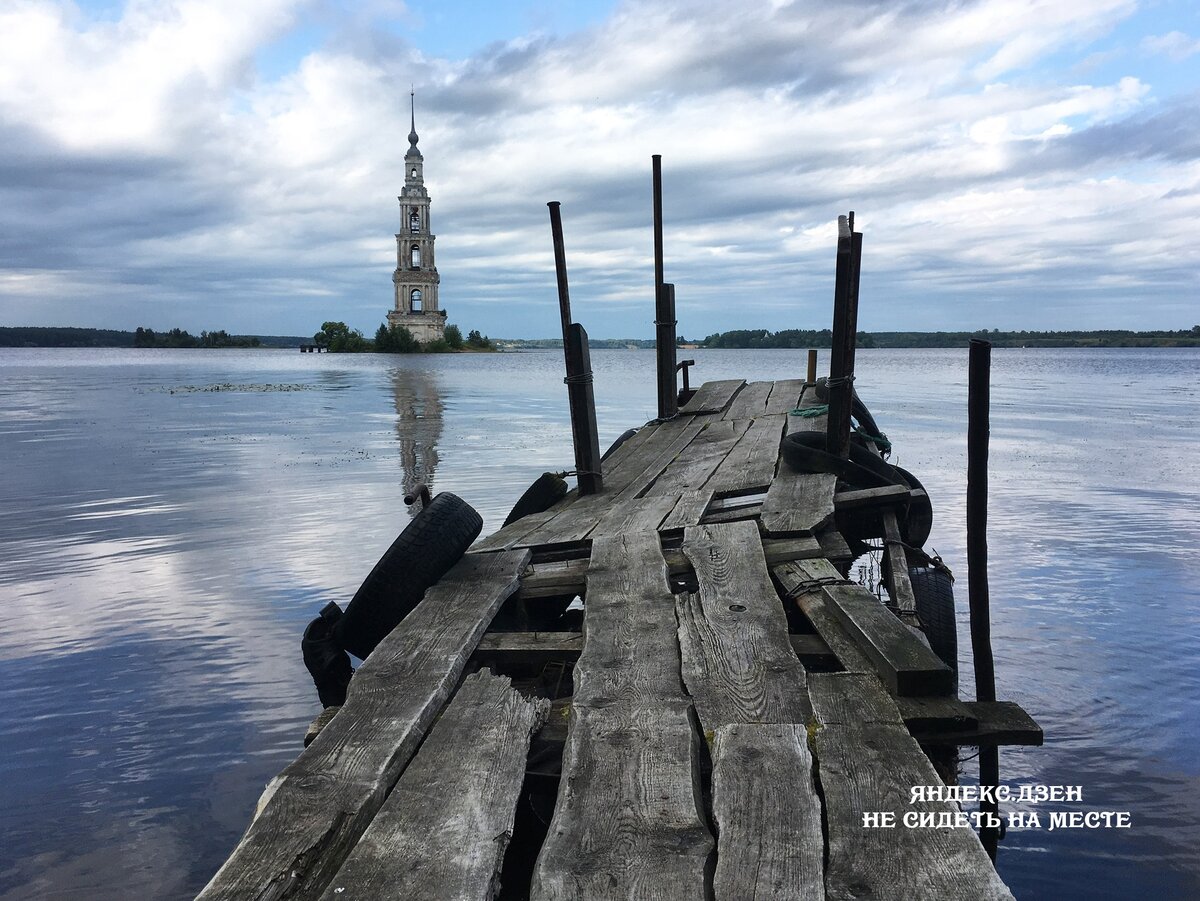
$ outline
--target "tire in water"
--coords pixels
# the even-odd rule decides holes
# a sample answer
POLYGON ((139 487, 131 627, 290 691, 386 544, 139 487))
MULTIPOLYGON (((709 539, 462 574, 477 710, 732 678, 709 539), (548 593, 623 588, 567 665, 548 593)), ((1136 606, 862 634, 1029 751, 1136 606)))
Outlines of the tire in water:
POLYGON ((405 528, 383 555, 362 584, 334 628, 336 637, 344 648, 364 660, 375 647, 421 601, 427 589, 438 581, 463 555, 482 529, 482 518, 471 506, 454 494, 443 492, 435 497, 405 528))
POLYGON ((917 616, 928 640, 932 651, 957 674, 958 668, 958 647, 953 592, 953 578, 945 569, 928 565, 924 566, 910 566, 909 573, 915 599, 917 616))

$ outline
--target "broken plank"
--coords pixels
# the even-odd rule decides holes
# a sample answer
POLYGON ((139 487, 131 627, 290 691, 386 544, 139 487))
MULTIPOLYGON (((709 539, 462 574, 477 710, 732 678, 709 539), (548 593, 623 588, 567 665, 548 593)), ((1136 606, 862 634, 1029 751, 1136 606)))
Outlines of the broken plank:
POLYGON ((831 612, 835 615, 850 637, 872 662, 877 674, 893 695, 949 695, 954 689, 954 672, 908 630, 902 622, 861 585, 835 581, 836 571, 825 561, 809 561, 799 560, 792 565, 812 580, 817 580, 831 612))
POLYGON ((717 729, 712 746, 712 806, 719 837, 717 863, 713 883, 713 897, 718 901, 748 898, 783 901, 824 900, 822 809, 812 779, 812 758, 808 748, 806 727, 801 724, 737 725, 717 729))
POLYGON ((661 473, 647 491, 647 495, 677 495, 700 489, 752 424, 746 420, 736 422, 716 420, 708 423, 661 473))
POLYGON ((200 899, 284 898, 315 895, 322 890, 369 824, 461 677, 467 660, 502 603, 517 589, 518 577, 530 559, 528 551, 466 555, 427 593, 423 601, 380 643, 351 680, 345 705, 307 749, 266 787, 258 814, 229 858, 200 894, 200 899))
POLYGON ((728 452, 704 486, 718 492, 733 492, 770 484, 775 475, 785 423, 783 414, 756 418, 742 437, 728 452))
POLYGON ((542 724, 550 705, 546 700, 528 701, 515 691, 509 679, 482 672, 466 679, 322 897, 329 901, 339 898, 401 897, 406 898, 486 898, 494 896, 525 775, 531 734, 542 724))
POLYGON ((696 734, 691 722, 691 704, 682 689, 673 600, 657 532, 629 532, 595 538, 588 574, 584 649, 574 669, 575 690, 558 797, 552 822, 536 866, 530 897, 536 899, 636 897, 674 899, 702 897, 705 891, 705 869, 713 843, 700 808, 696 734))
POLYGON ((700 387, 686 405, 679 410, 679 414, 706 414, 723 412, 738 391, 745 383, 743 379, 706 382, 700 387))
POLYGON ((767 402, 774 383, 766 381, 748 383, 738 392, 722 415, 723 419, 731 420, 750 419, 765 415, 767 402))
POLYGON ((484 538, 478 540, 469 548, 470 553, 507 550, 515 546, 520 540, 557 516, 560 511, 552 508, 548 510, 523 517, 484 538))
POLYGON ((914 735, 936 733, 963 732, 975 729, 978 724, 978 720, 966 705, 956 697, 913 697, 897 698, 896 702, 905 724, 914 735))
POLYGON ((724 525, 687 527, 682 549, 697 574, 698 593, 677 595, 676 604, 684 679, 706 732, 731 723, 804 723, 808 717, 809 707, 805 690, 805 671, 790 646, 785 613, 769 575, 755 524, 733 523, 724 525))

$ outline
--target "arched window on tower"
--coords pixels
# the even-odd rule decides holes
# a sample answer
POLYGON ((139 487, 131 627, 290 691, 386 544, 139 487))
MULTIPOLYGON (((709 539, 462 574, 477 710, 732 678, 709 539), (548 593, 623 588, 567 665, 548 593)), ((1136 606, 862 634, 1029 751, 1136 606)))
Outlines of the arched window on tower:
POLYGON ((418 313, 423 311, 422 293, 420 289, 413 289, 410 294, 410 310, 414 313, 418 313))
POLYGON ((410 232, 415 234, 419 234, 421 229, 421 222, 419 209, 415 207, 411 209, 409 220, 410 232))
POLYGON ((410 250, 411 262, 410 264, 412 269, 419 269, 421 266, 421 252, 419 244, 412 244, 410 250))
POLYGON ((418 171, 416 167, 413 167, 410 171, 410 173, 411 177, 415 178, 417 177, 418 171))

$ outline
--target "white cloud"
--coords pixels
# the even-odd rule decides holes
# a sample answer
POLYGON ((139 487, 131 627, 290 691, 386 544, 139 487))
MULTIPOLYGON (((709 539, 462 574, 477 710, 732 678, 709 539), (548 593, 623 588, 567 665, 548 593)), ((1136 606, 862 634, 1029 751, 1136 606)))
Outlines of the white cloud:
POLYGON ((1176 62, 1184 60, 1200 51, 1200 39, 1193 38, 1179 31, 1172 31, 1166 34, 1155 36, 1148 36, 1141 41, 1141 49, 1148 54, 1163 55, 1176 62))
MULTIPOLYGON (((970 277, 997 286, 1071 280, 1116 305, 1122 284, 1174 286, 1197 260, 1177 253, 1165 269, 1145 244, 1127 254, 1123 238, 1136 229, 1156 248, 1199 223, 1194 201, 1172 200, 1173 229, 1158 228, 1147 200, 1199 181, 1186 157, 1191 119, 1175 123, 1159 142, 1128 122, 1154 114, 1152 91, 1134 70, 1112 83, 1074 84, 1069 70, 1039 71, 1048 55, 1073 49, 1086 58, 1091 42, 1134 8, 1128 0, 1103 0, 1082 11, 1047 2, 995 0, 945 6, 864 6, 854 12, 813 2, 743 6, 735 29, 716 5, 626 3, 604 24, 567 37, 518 39, 461 62, 426 59, 410 44, 366 41, 362 22, 273 82, 255 80, 252 58, 297 19, 299 4, 279 1, 243 13, 238 5, 134 4, 115 25, 80 25, 48 1, 15 6, 0 27, 0 111, 33 148, 13 179, 72 177, 86 157, 103 171, 86 198, 0 181, 12 209, 33 223, 29 243, 0 244, 0 266, 72 281, 105 265, 95 288, 151 282, 141 297, 187 297, 209 305, 205 327, 304 334, 333 314, 372 330, 388 304, 410 80, 418 83, 418 124, 431 194, 445 305, 493 333, 552 333, 554 315, 517 321, 492 312, 498 300, 552 303, 553 285, 545 201, 562 200, 574 295, 616 304, 649 290, 649 154, 665 155, 668 276, 680 285, 681 318, 735 292, 745 320, 772 315, 769 298, 796 297, 796 315, 825 318, 833 217, 853 205, 868 232, 866 265, 895 295, 922 296, 930 328, 947 315, 970 318, 971 302, 935 289, 970 277), (292 297, 293 318, 281 323, 218 304, 228 292, 260 300, 264 310, 292 297), (46 255, 45 244, 84 216, 94 224, 89 244, 46 255), (1067 233, 1038 210, 1074 210, 1067 233), (130 173, 117 164, 137 155, 154 164, 130 173), (22 65, 16 51, 55 65, 22 65)), ((1048 324, 1056 313, 1050 299, 1013 307, 1012 324, 1048 324)), ((647 331, 645 317, 631 315, 588 326, 596 336, 647 331)), ((717 321, 700 318, 690 332, 716 330, 717 321)))

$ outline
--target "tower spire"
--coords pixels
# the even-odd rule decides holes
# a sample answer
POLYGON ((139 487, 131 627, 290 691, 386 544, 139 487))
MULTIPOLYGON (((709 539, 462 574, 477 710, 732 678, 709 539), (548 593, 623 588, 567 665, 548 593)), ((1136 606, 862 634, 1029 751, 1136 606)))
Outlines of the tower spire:
POLYGON ((410 119, 411 125, 408 140, 411 145, 405 157, 415 157, 420 158, 421 154, 417 148, 417 144, 419 139, 415 129, 415 92, 410 86, 410 119))

